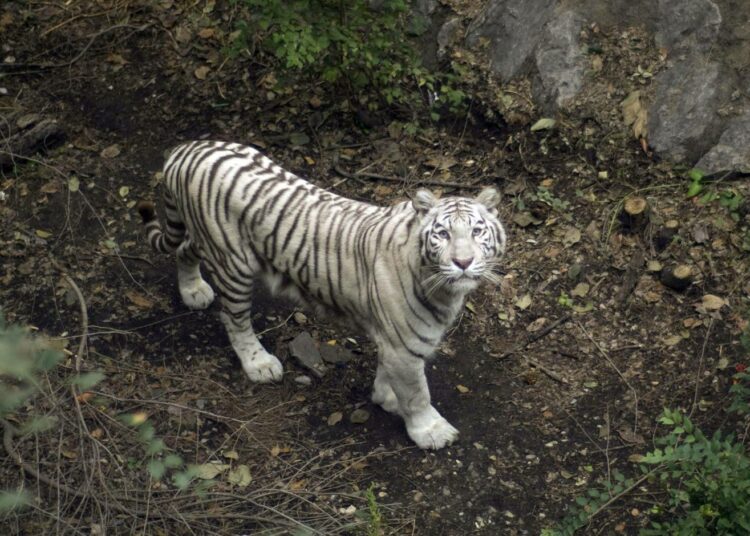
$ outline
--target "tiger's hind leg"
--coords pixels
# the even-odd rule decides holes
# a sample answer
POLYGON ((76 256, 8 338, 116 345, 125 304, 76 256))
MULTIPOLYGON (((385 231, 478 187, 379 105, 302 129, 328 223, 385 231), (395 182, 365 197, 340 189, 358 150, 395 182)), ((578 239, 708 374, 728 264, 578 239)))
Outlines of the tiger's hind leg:
POLYGON ((253 382, 264 383, 281 380, 283 375, 283 367, 280 361, 263 347, 259 341, 252 327, 249 286, 241 294, 237 294, 235 285, 232 286, 232 298, 228 298, 225 289, 222 289, 221 303, 223 307, 221 318, 224 324, 232 346, 240 360, 244 371, 253 382))
POLYGON ((200 271, 200 256, 196 250, 194 245, 188 238, 180 246, 177 251, 178 284, 181 297, 186 306, 193 310, 206 309, 213 301, 215 296, 212 288, 202 277, 200 271))

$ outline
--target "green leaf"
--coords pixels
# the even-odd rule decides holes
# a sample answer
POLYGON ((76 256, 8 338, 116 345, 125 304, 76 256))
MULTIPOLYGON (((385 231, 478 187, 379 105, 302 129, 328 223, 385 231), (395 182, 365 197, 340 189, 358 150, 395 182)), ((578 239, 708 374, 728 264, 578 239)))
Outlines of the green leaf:
POLYGON ((149 473, 154 480, 161 480, 166 471, 166 466, 163 461, 157 459, 153 459, 148 462, 147 468, 149 473))
POLYGON ((95 371, 81 374, 74 378, 72 381, 73 384, 78 387, 82 390, 87 390, 94 386, 103 380, 106 376, 101 372, 95 371))
POLYGON ((26 492, 16 492, 0 491, 0 512, 5 513, 22 507, 31 502, 31 498, 26 492))
POLYGON ((692 182, 699 182, 703 179, 705 175, 704 171, 701 170, 697 168, 693 168, 688 172, 688 176, 692 182))
POLYGON ((689 187, 687 192, 687 196, 688 198, 693 197, 697 195, 702 191, 703 187, 701 183, 699 182, 692 182, 689 187))

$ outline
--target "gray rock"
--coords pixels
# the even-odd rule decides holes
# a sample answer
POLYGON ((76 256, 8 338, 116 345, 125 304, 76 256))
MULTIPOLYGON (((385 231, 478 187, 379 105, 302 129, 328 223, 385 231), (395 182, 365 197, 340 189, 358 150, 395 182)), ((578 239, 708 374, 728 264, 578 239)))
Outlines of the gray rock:
POLYGON ((694 51, 708 52, 714 45, 718 36, 722 21, 721 13, 718 5, 710 0, 659 0, 658 28, 655 37, 657 45, 666 48, 670 51, 694 51))
POLYGON ((472 47, 480 43, 483 38, 490 41, 489 55, 493 72, 499 75, 504 82, 522 73, 524 67, 528 67, 528 63, 543 36, 545 25, 552 17, 557 0, 491 0, 483 11, 472 22, 467 33, 467 45, 472 47))
POLYGON ((585 57, 582 52, 579 41, 580 31, 585 22, 581 16, 572 11, 567 11, 557 16, 546 25, 544 35, 537 48, 535 55, 536 65, 539 73, 534 88, 535 97, 547 109, 561 107, 578 94, 581 89, 585 72, 585 57))
POLYGON ((709 60, 702 55, 696 54, 676 63, 670 68, 655 76, 656 98, 649 111, 648 132, 650 144, 658 153, 676 162, 694 163, 718 140, 724 121, 717 112, 721 104, 731 91, 731 78, 722 75, 719 64, 709 60))
POLYGON ((289 347, 290 354, 298 360, 300 364, 315 374, 316 376, 321 377, 324 375, 326 369, 322 359, 321 354, 311 336, 308 332, 303 332, 298 335, 290 342, 289 347))
POLYGON ((345 363, 352 360, 354 356, 352 352, 346 348, 339 345, 332 346, 327 344, 321 344, 320 351, 323 361, 332 364, 345 363))
POLYGON ((305 375, 300 375, 294 378, 295 383, 296 383, 303 386, 307 386, 311 385, 312 381, 312 380, 309 376, 305 375))
POLYGON ((454 43, 458 37, 459 31, 461 28, 461 19, 458 17, 452 17, 443 24, 438 32, 437 41, 438 48, 437 53, 439 57, 444 57, 450 45, 454 43))
POLYGON ((365 422, 369 419, 370 414, 367 410, 363 409, 355 409, 351 414, 349 418, 350 422, 354 424, 361 424, 365 422))
POLYGON ((733 171, 750 172, 750 111, 731 119, 716 145, 712 148, 701 158, 696 167, 710 173, 725 171, 733 171))

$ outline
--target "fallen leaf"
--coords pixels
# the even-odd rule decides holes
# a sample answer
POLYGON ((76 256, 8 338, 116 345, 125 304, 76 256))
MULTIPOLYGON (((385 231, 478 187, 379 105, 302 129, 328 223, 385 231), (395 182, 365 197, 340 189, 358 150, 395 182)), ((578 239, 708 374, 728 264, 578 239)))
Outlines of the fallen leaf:
POLYGON ((530 324, 527 326, 526 330, 531 333, 538 331, 540 329, 546 324, 547 320, 545 317, 539 317, 530 324))
POLYGON ((569 247, 574 244, 578 243, 581 239, 581 231, 574 227, 570 227, 566 232, 563 238, 563 242, 566 247, 569 247))
POLYGON ((247 465, 242 464, 233 469, 228 472, 227 477, 227 481, 235 486, 243 488, 247 486, 251 483, 252 479, 249 468, 247 465))
POLYGON ((200 38, 207 39, 213 37, 215 34, 215 29, 213 28, 203 28, 205 29, 200 30, 198 34, 200 38))
POLYGON ((43 185, 40 189, 41 193, 51 194, 59 192, 60 186, 58 181, 53 180, 43 185))
POLYGON ((175 32, 175 39, 181 44, 185 44, 189 42, 192 38, 192 34, 188 28, 184 26, 179 26, 175 32))
POLYGON ((515 302, 515 306, 520 309, 523 310, 527 309, 530 305, 531 305, 532 301, 530 294, 525 294, 515 302))
POLYGON ((223 453, 223 456, 228 459, 232 459, 235 460, 239 459, 239 455, 236 450, 231 450, 223 453))
POLYGON ((141 308, 146 309, 150 309, 154 307, 154 302, 141 294, 137 292, 132 290, 125 291, 125 296, 135 305, 141 308))
POLYGON ((542 223, 542 220, 534 217, 531 213, 527 212, 521 212, 516 214, 513 218, 513 222, 517 225, 521 227, 526 227, 530 225, 538 225, 542 223))
POLYGON ((710 294, 705 294, 702 299, 701 305, 704 309, 708 311, 712 311, 721 309, 725 304, 726 306, 726 301, 718 296, 710 294))
POLYGON ((623 426, 617 429, 617 432, 621 439, 627 443, 636 444, 644 444, 645 442, 644 438, 639 434, 633 431, 628 427, 623 426))
POLYGON ((210 71, 210 67, 203 65, 205 66, 200 66, 195 69, 194 72, 195 77, 200 80, 204 80, 208 77, 207 76, 210 71))
POLYGON ((130 191, 130 188, 127 186, 121 186, 119 189, 118 194, 119 192, 120 197, 125 198, 127 197, 130 191))
POLYGON ((80 183, 80 182, 78 178, 79 177, 73 176, 69 178, 68 183, 68 188, 70 192, 75 192, 79 191, 80 183))
POLYGON ((551 129, 556 125, 556 121, 551 118, 541 118, 531 126, 531 131, 533 132, 546 129, 551 129))
POLYGON ((44 230, 38 229, 35 232, 36 236, 40 237, 38 238, 46 239, 52 236, 52 233, 49 232, 44 230))
POLYGON ((339 411, 337 411, 330 414, 327 420, 327 424, 330 426, 333 426, 340 422, 343 418, 343 413, 339 411))
POLYGON ((673 335, 663 339, 662 341, 665 345, 669 347, 676 345, 684 339, 681 335, 673 335))
POLYGON ((271 454, 274 458, 279 456, 279 454, 292 452, 291 451, 290 447, 284 446, 274 445, 271 449, 271 454))
POLYGON ((586 283, 579 283, 571 292, 571 296, 576 297, 583 297, 587 295, 590 289, 590 285, 586 283))
POLYGON ((118 144, 114 144, 107 147, 100 152, 100 157, 109 159, 117 157, 121 152, 121 150, 118 144))
POLYGON ((465 394, 471 391, 470 390, 470 389, 464 385, 458 384, 456 387, 456 388, 460 393, 465 394))
POLYGON ((298 491, 301 489, 303 489, 307 482, 306 478, 299 480, 290 482, 288 487, 292 491, 298 491))
POLYGON ((643 106, 640 97, 640 91, 633 91, 622 101, 620 105, 623 115, 623 119, 626 125, 632 127, 635 138, 647 138, 647 133, 648 113, 647 108, 643 106))
POLYGON ((477 314, 476 310, 472 302, 468 301, 467 301, 465 305, 466 309, 468 310, 475 315, 477 314))
POLYGON ((61 453, 65 458, 69 459, 74 460, 78 458, 78 453, 72 450, 62 450, 61 453))
POLYGON ((223 472, 227 471, 230 467, 230 465, 214 461, 208 463, 195 466, 196 477, 205 480, 211 480, 223 472))

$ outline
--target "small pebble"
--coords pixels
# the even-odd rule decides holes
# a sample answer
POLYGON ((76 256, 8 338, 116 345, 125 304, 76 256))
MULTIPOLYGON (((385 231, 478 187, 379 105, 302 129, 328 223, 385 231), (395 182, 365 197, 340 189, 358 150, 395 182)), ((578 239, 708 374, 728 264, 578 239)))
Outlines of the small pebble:
POLYGON ((354 424, 361 424, 367 421, 370 415, 368 411, 363 409, 357 409, 352 412, 349 418, 350 422, 354 424))
POLYGON ((295 382, 300 385, 307 386, 311 385, 312 381, 312 380, 309 376, 305 375, 301 375, 294 378, 295 382))

